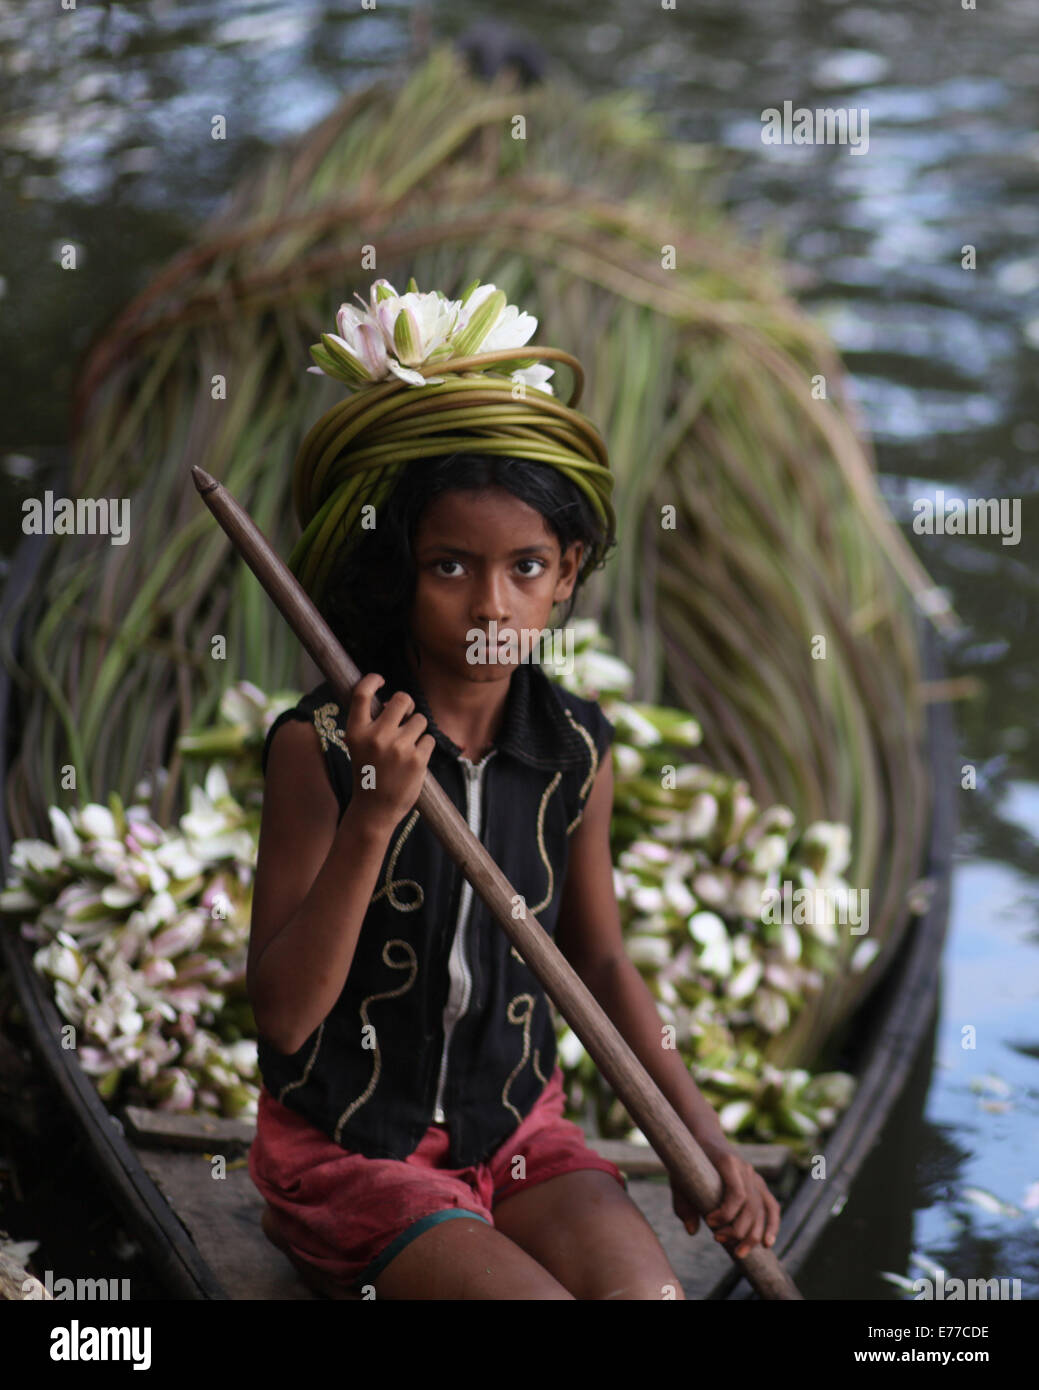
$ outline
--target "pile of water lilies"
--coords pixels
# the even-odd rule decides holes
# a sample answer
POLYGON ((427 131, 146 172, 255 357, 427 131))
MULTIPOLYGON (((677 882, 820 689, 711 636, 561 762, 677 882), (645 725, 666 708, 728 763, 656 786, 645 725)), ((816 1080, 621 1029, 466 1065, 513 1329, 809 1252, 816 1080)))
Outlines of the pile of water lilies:
MULTIPOLYGON (((54 842, 19 839, 12 850, 10 878, 0 908, 18 919, 24 935, 39 943, 34 963, 50 980, 81 1062, 107 1099, 172 1109, 252 1116, 258 1096, 255 1031, 245 989, 245 964, 262 792, 259 753, 272 720, 298 695, 283 691, 269 696, 245 681, 223 693, 220 726, 182 737, 181 753, 213 760, 175 831, 163 829, 142 805, 124 806, 113 792, 108 805, 49 811, 54 842)), ((546 667, 555 680, 579 694, 596 697, 616 728, 613 839, 616 892, 629 953, 646 979, 699 1086, 718 1108, 725 1131, 744 1140, 780 1140, 799 1152, 833 1123, 852 1095, 851 1077, 775 1067, 763 1055, 769 1039, 783 1031, 836 967, 837 927, 825 921, 769 921, 769 891, 785 880, 840 893, 849 850, 846 828, 820 823, 799 832, 787 807, 758 808, 741 783, 687 759, 700 740, 698 723, 683 711, 631 702, 632 671, 610 654, 595 622, 575 622, 573 669, 546 667)), ((560 1058, 572 1103, 607 1137, 640 1137, 575 1036, 559 1018, 560 1058)), ((144 800, 153 789, 143 781, 135 791, 144 800)), ((864 944, 853 960, 866 963, 864 944)))

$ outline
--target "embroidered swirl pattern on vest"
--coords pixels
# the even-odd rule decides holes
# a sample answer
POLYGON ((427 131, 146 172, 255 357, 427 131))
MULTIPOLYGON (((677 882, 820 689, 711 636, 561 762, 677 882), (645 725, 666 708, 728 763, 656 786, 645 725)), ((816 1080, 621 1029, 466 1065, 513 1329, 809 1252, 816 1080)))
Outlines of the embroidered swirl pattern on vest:
POLYGON ((408 980, 396 989, 367 996, 360 1006, 362 1027, 372 1026, 375 1037, 375 1056, 372 1076, 367 1087, 343 1112, 337 1121, 333 1138, 339 1143, 343 1126, 353 1113, 369 1100, 377 1085, 381 1072, 381 1051, 376 1030, 369 1020, 367 1010, 369 1004, 378 1000, 394 998, 404 995, 412 986, 418 971, 417 958, 412 945, 401 939, 392 939, 383 944, 382 961, 393 970, 410 969, 408 980), (402 947, 408 958, 406 962, 392 960, 387 952, 394 946, 402 947))
POLYGON ((507 1098, 512 1083, 526 1064, 530 1051, 530 1043, 531 1021, 535 1005, 535 1001, 532 995, 526 993, 515 996, 509 1003, 506 1012, 508 1021, 517 1026, 523 1024, 523 1053, 519 1062, 509 1075, 502 1089, 501 1096, 502 1104, 511 1111, 516 1118, 517 1124, 522 1123, 523 1117, 507 1098), (521 1014, 516 1012, 514 1005, 526 1003, 526 1011, 521 1014))
MULTIPOLYGON (((593 739, 588 731, 576 721, 571 711, 567 709, 566 714, 572 726, 581 736, 589 749, 590 757, 589 771, 579 792, 579 799, 583 803, 596 776, 599 764, 598 752, 593 739)), ((584 805, 567 828, 565 833, 569 836, 584 817, 584 805)))
POLYGON ((398 858, 407 837, 419 817, 420 812, 416 809, 412 813, 398 839, 388 862, 385 883, 370 899, 370 905, 375 903, 384 893, 391 905, 400 912, 408 912, 416 910, 424 901, 424 892, 420 884, 415 880, 394 880, 392 876, 398 858), (417 896, 411 903, 403 902, 396 897, 394 889, 407 886, 414 888, 417 896))
POLYGON ((537 905, 529 907, 529 911, 536 915, 550 904, 554 894, 554 873, 544 840, 544 822, 547 803, 562 778, 562 772, 556 772, 541 798, 537 816, 536 831, 539 854, 546 869, 548 885, 546 895, 537 905))
POLYGON ((323 753, 327 753, 330 743, 340 749, 349 761, 350 755, 345 742, 345 736, 335 721, 340 711, 337 703, 329 702, 314 710, 313 721, 320 740, 323 753))
POLYGON ((318 1029, 314 1046, 301 1075, 297 1080, 287 1083, 280 1091, 277 1096, 278 1103, 283 1103, 285 1096, 293 1090, 305 1084, 308 1078, 319 1051, 325 1025, 324 1019, 318 1029))

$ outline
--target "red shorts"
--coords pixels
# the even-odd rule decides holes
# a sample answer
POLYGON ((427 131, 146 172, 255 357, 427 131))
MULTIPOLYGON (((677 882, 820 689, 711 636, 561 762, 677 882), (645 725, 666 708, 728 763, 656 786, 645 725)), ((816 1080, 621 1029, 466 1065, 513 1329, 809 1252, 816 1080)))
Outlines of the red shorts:
POLYGON ((408 1243, 438 1221, 458 1217, 478 1218, 493 1226, 492 1210, 504 1197, 566 1173, 589 1169, 607 1172, 627 1187, 620 1169, 588 1147, 581 1127, 564 1118, 563 1074, 558 1065, 529 1115, 485 1163, 457 1170, 442 1166, 450 1143, 446 1127, 431 1124, 415 1151, 402 1160, 373 1158, 342 1148, 296 1112, 280 1104, 261 1086, 256 1137, 249 1152, 249 1172, 256 1187, 275 1212, 278 1229, 297 1256, 326 1274, 357 1289, 373 1280, 408 1243), (525 1157, 525 1177, 513 1178, 516 1155, 525 1157))

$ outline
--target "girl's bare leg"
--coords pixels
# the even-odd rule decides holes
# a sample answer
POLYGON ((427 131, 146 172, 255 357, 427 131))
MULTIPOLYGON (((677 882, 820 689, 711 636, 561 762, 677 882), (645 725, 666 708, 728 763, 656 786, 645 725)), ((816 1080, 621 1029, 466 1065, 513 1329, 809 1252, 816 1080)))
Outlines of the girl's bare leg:
POLYGON ((556 1177, 500 1200, 493 1210, 496 1231, 512 1240, 579 1299, 682 1300, 685 1293, 657 1237, 640 1210, 615 1179, 603 1171, 581 1170, 556 1177))
POLYGON ((572 1299, 573 1295, 538 1262, 498 1230, 476 1217, 451 1219, 432 1226, 408 1244, 373 1281, 377 1298, 466 1300, 471 1299, 572 1299))

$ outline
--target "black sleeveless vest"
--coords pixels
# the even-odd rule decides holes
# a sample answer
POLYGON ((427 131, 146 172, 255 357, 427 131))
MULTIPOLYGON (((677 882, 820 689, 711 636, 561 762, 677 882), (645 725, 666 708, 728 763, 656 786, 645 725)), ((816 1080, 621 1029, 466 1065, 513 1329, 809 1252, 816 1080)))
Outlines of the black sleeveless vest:
MULTIPOLYGON (((299 1112, 342 1147, 373 1157, 404 1158, 415 1150, 431 1122, 446 1123, 451 1141, 446 1166, 462 1168, 484 1161, 514 1132, 538 1099, 556 1063, 556 1044, 549 1002, 541 984, 415 809, 394 827, 343 990, 329 1014, 295 1054, 284 1055, 259 1036, 258 1061, 264 1085, 279 1102, 299 1112)), ((473 765, 435 724, 418 680, 400 660, 375 667, 386 679, 378 694, 383 704, 397 688, 412 694, 436 742, 428 767, 544 929, 554 935, 567 864, 569 843, 615 729, 594 700, 581 699, 552 681, 538 664, 520 664, 512 674, 499 738, 479 764, 473 765)), ((273 733, 289 718, 314 723, 342 816, 352 796, 353 775, 344 735, 345 714, 327 681, 278 716, 268 732, 262 760, 264 774, 273 733)))

